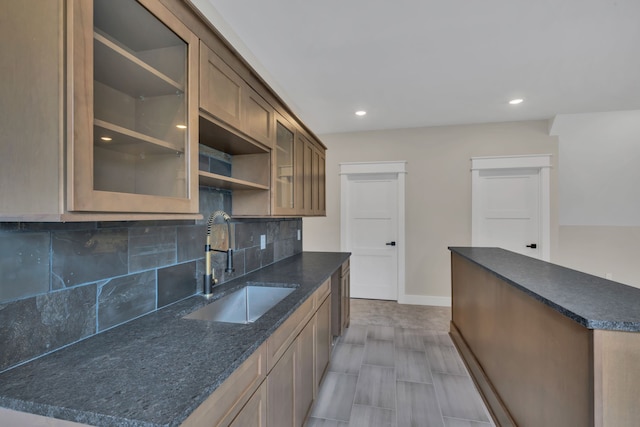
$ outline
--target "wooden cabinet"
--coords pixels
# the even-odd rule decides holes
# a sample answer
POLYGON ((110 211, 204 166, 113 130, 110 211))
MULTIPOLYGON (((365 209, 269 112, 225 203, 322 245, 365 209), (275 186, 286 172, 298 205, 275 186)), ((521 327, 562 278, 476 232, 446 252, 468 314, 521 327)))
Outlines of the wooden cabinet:
POLYGON ((198 218, 197 141, 197 38, 159 2, 126 0, 115 5, 103 0, 36 1, 2 2, 2 15, 8 18, 0 28, 0 37, 11 41, 0 61, 5 83, 1 89, 0 125, 6 142, 0 145, 0 181, 11 184, 0 187, 0 218, 4 221, 70 221, 198 218))
POLYGON ((122 0, 115 6, 108 0, 72 0, 68 2, 69 72, 73 95, 69 103, 72 131, 68 133, 70 160, 68 171, 68 210, 94 212, 145 212, 198 213, 197 180, 197 73, 198 41, 193 33, 158 2, 147 0, 122 0))
POLYGON ((316 314, 315 352, 314 398, 317 397, 317 392, 320 385, 329 365, 332 345, 331 322, 331 298, 328 296, 320 306, 316 314))
POLYGON ((200 44, 200 107, 209 120, 231 126, 240 132, 269 147, 273 146, 275 109, 252 88, 218 55, 203 43, 200 44))
POLYGON ((302 426, 312 405, 315 394, 315 372, 316 350, 315 342, 316 338, 317 320, 315 314, 301 332, 296 341, 296 353, 295 358, 296 362, 295 383, 295 399, 294 426, 302 426))
POLYGON ((262 384, 246 404, 230 425, 230 427, 264 427, 267 425, 266 412, 267 386, 265 381, 262 384))
POLYGON ((272 152, 272 161, 273 165, 272 178, 272 187, 273 213, 276 215, 294 215, 298 214, 296 200, 296 187, 299 183, 295 176, 295 127, 283 117, 279 115, 276 118, 276 138, 274 150, 272 152))
POLYGON ((291 345, 285 352, 272 369, 269 374, 266 381, 267 385, 267 426, 291 427, 295 426, 294 420, 295 402, 295 377, 296 345, 291 345))
POLYGON ((349 326, 350 318, 350 261, 346 260, 342 265, 331 277, 332 289, 332 310, 331 314, 332 318, 331 325, 332 335, 337 337, 342 335, 343 331, 349 326))
POLYGON ((325 198, 325 149, 299 131, 296 135, 296 143, 295 148, 296 160, 295 164, 296 188, 296 210, 300 215, 311 216, 326 215, 325 198))

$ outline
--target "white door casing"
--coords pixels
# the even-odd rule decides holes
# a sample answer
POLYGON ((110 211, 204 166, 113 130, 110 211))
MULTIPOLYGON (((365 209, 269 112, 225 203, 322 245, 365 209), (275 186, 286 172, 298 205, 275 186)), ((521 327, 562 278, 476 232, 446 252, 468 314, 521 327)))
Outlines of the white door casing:
POLYGON ((550 181, 551 155, 525 155, 521 156, 479 157, 472 158, 472 246, 490 246, 499 247, 547 261, 550 259, 550 181))
POLYGON ((341 185, 341 250, 351 252, 351 297, 362 298, 397 300, 404 295, 405 284, 404 259, 405 255, 404 230, 404 189, 406 170, 406 162, 370 162, 365 163, 340 163, 341 185), (394 246, 389 244, 395 242, 394 246))

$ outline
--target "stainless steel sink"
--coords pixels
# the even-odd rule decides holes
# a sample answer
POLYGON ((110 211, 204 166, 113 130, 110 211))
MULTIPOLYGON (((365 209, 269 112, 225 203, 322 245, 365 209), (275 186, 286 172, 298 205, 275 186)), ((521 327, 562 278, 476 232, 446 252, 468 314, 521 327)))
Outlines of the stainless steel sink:
POLYGON ((185 316, 183 318, 211 321, 246 324, 254 322, 275 305, 295 290, 296 287, 255 286, 248 285, 213 302, 185 316))

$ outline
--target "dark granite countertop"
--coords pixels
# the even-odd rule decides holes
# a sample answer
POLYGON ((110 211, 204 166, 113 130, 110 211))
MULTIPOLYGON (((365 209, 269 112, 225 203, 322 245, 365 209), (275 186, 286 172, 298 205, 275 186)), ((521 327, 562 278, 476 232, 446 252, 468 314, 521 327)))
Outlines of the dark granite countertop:
POLYGON ((224 295, 250 282, 298 284, 298 288, 255 322, 246 325, 183 319, 184 315, 208 302, 202 295, 197 295, 5 372, 0 375, 0 407, 99 426, 178 426, 245 360, 349 257, 348 253, 303 252, 217 287, 216 294, 224 295))
POLYGON ((640 331, 640 289, 529 257, 502 249, 494 248, 449 247, 451 251, 480 266, 567 317, 590 329, 612 330, 636 332, 640 331))

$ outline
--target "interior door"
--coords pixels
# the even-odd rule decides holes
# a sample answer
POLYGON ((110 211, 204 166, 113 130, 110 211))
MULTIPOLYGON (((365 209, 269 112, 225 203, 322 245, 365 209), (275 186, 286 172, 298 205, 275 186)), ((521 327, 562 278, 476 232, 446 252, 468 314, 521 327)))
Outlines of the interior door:
POLYGON ((398 300, 398 253, 397 248, 398 212, 397 203, 398 197, 397 174, 375 174, 367 174, 349 175, 347 182, 347 202, 346 247, 351 253, 351 298, 398 300))
POLYGON ((474 197, 478 198, 479 211, 474 221, 473 246, 498 247, 541 259, 540 233, 540 183, 539 176, 540 170, 535 168, 519 168, 517 169, 500 169, 480 171, 476 187, 474 189, 474 197))

